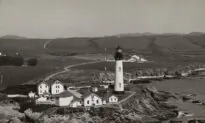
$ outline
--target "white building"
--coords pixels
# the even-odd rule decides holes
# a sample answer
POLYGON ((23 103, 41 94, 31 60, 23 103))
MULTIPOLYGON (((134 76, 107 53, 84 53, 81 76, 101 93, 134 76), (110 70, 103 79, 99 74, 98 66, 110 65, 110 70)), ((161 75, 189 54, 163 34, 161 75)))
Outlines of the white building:
POLYGON ((99 87, 98 85, 92 85, 91 88, 92 92, 97 92, 99 87))
POLYGON ((41 96, 35 100, 36 104, 46 104, 48 102, 48 98, 43 96, 41 96))
POLYGON ((37 85, 39 86, 37 87, 38 91, 38 95, 41 95, 45 93, 45 92, 48 93, 49 93, 49 85, 47 83, 43 82, 37 85))
POLYGON ((117 103, 118 101, 118 97, 114 95, 111 95, 111 97, 110 95, 108 99, 109 103, 117 103))
POLYGON ((103 100, 103 104, 112 103, 117 103, 119 100, 117 96, 109 92, 102 94, 101 96, 103 100))
POLYGON ((68 91, 74 95, 74 96, 78 98, 82 98, 82 94, 81 94, 78 92, 74 90, 67 89, 67 91, 68 91))
POLYGON ((64 91, 64 87, 63 83, 57 80, 51 85, 51 94, 53 95, 54 94, 58 94, 64 91))
POLYGON ((103 104, 102 101, 101 97, 100 97, 94 93, 87 93, 89 94, 85 94, 83 97, 83 102, 84 106, 91 106, 102 105, 103 104))
POLYGON ((74 97, 74 98, 71 103, 70 106, 71 107, 75 107, 73 108, 77 107, 82 106, 82 100, 79 98, 74 97))
POLYGON ((28 93, 28 97, 31 98, 35 98, 36 97, 36 93, 35 93, 31 91, 31 92, 28 93))
POLYGON ((70 105, 74 98, 73 94, 67 91, 65 91, 61 93, 56 95, 56 105, 59 106, 70 106, 70 105))
POLYGON ((132 55, 134 56, 131 56, 131 58, 127 60, 123 61, 126 62, 137 62, 141 63, 148 62, 147 60, 143 58, 136 55, 132 55))

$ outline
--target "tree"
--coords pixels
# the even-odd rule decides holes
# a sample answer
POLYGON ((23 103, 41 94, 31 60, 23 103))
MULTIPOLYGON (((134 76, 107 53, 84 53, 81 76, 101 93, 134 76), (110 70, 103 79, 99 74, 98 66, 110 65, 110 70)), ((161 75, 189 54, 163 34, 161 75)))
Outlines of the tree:
POLYGON ((22 56, 14 56, 16 57, 12 57, 9 62, 10 62, 11 65, 20 66, 22 66, 24 64, 24 60, 22 56))
POLYGON ((27 63, 28 63, 28 65, 32 66, 36 66, 38 64, 38 60, 36 58, 33 58, 29 59, 27 63))
POLYGON ((180 77, 181 77, 181 73, 179 71, 175 71, 175 76, 180 77))

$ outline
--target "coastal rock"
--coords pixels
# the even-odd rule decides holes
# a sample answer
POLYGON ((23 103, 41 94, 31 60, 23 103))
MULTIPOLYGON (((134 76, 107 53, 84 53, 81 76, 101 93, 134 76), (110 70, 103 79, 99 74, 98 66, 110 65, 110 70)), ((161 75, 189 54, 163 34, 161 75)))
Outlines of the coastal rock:
POLYGON ((16 117, 12 118, 7 122, 10 123, 23 123, 16 117))
POLYGON ((40 116, 41 116, 41 113, 34 112, 33 113, 31 109, 29 109, 24 112, 26 120, 30 122, 34 123, 38 121, 40 116))
POLYGON ((91 107, 90 110, 89 110, 82 112, 77 112, 73 113, 71 112, 67 112, 67 113, 62 115, 62 114, 55 113, 50 115, 46 115, 39 119, 39 117, 41 113, 34 113, 30 110, 25 111, 25 116, 30 119, 37 122, 32 122, 35 123, 68 123, 72 122, 77 123, 127 123, 160 123, 161 120, 166 120, 170 118, 177 117, 177 114, 178 115, 176 110, 173 109, 176 107, 171 106, 164 102, 165 101, 170 97, 173 96, 169 93, 164 92, 160 92, 155 89, 146 88, 137 86, 136 89, 136 93, 130 98, 121 104, 119 104, 119 107, 122 107, 122 110, 112 106, 95 107, 91 107))

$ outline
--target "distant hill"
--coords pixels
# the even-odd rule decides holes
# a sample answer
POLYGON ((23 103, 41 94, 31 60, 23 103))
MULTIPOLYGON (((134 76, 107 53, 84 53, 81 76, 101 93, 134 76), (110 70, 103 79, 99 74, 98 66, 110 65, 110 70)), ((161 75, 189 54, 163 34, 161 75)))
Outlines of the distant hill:
POLYGON ((22 52, 26 54, 30 54, 32 49, 32 54, 34 53, 40 55, 40 52, 45 52, 72 53, 105 53, 104 49, 107 48, 107 52, 113 53, 113 51, 118 44, 128 53, 134 52, 138 54, 143 52, 148 53, 156 54, 159 56, 167 53, 190 52, 201 52, 201 51, 205 52, 205 33, 193 32, 194 33, 184 34, 166 33, 162 34, 148 33, 143 33, 123 34, 111 36, 101 37, 82 37, 66 38, 62 38, 52 39, 48 45, 47 50, 43 49, 44 43, 49 39, 31 39, 14 35, 10 35, 4 36, 0 38, 1 41, 0 46, 1 50, 3 48, 7 51, 22 52))
POLYGON ((123 34, 113 35, 113 37, 132 37, 135 36, 133 37, 138 36, 144 36, 157 35, 156 33, 152 33, 146 32, 144 33, 127 33, 123 34))
POLYGON ((26 37, 13 35, 7 35, 0 37, 0 39, 28 39, 26 37))
POLYGON ((201 33, 193 32, 195 33, 185 34, 177 34, 173 33, 157 34, 151 33, 123 34, 105 37, 93 38, 73 38, 55 39, 48 45, 48 49, 57 49, 76 50, 84 52, 95 52, 100 51, 100 52, 104 51, 104 48, 111 49, 115 50, 114 49, 118 44, 122 46, 122 48, 130 51, 134 50, 135 51, 147 51, 155 53, 160 54, 163 52, 167 53, 174 52, 178 52, 205 51, 205 33, 201 33))
POLYGON ((187 35, 194 36, 205 35, 205 33, 201 32, 192 32, 187 35))

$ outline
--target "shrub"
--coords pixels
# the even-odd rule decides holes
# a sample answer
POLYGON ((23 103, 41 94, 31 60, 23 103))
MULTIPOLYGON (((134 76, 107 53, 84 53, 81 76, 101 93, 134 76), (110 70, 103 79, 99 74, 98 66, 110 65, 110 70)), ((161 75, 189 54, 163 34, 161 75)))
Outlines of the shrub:
POLYGON ((24 58, 23 57, 19 55, 20 56, 13 56, 15 57, 7 56, 1 56, 0 59, 0 65, 9 65, 22 66, 24 63, 24 58))
POLYGON ((35 58, 30 59, 28 61, 28 65, 32 66, 36 66, 38 62, 39 61, 35 58))

